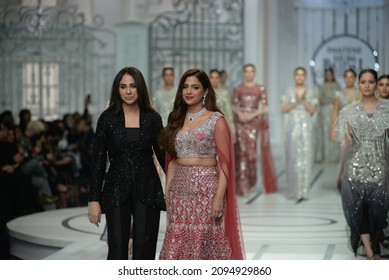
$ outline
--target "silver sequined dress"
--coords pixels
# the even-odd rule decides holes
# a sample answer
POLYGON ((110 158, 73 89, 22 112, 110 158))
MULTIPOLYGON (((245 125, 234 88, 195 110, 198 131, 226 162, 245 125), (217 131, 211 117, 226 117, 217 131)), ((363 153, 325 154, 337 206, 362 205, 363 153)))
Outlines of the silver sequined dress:
POLYGON ((353 103, 345 107, 341 110, 337 124, 338 131, 338 135, 343 145, 343 154, 341 166, 341 191, 343 208, 346 220, 351 230, 351 245, 355 253, 361 244, 360 238, 360 234, 367 233, 363 228, 367 226, 367 230, 371 237, 373 250, 378 247, 383 238, 382 230, 387 226, 387 216, 389 204, 389 198, 388 194, 389 184, 389 101, 385 100, 379 100, 374 113, 368 114, 364 111, 362 103, 358 102, 353 103))
MULTIPOLYGON (((286 158, 287 188, 287 194, 288 198, 298 199, 307 198, 307 193, 309 188, 314 157, 313 134, 313 116, 307 111, 302 103, 297 103, 295 107, 285 115, 285 136, 286 158)), ((282 97, 282 103, 290 103, 295 101, 295 88, 290 86, 282 97)), ((314 105, 318 105, 318 100, 316 95, 313 90, 308 89, 305 97, 308 102, 314 105)))
POLYGON ((339 100, 339 110, 355 101, 357 101, 361 100, 361 95, 358 91, 358 90, 353 88, 351 89, 343 88, 345 89, 339 90, 341 91, 336 91, 335 96, 334 98, 339 100))
POLYGON ((332 142, 331 137, 331 122, 333 111, 333 106, 334 100, 337 91, 341 90, 339 84, 334 82, 326 82, 320 86, 319 91, 319 100, 321 100, 321 104, 318 113, 316 127, 317 125, 316 137, 315 160, 318 162, 334 163, 338 163, 339 159, 339 148, 337 143, 332 142))
POLYGON ((217 103, 219 107, 225 116, 225 117, 228 122, 232 134, 235 135, 235 125, 233 121, 233 113, 231 107, 231 97, 227 89, 223 87, 217 87, 219 88, 215 88, 217 103))
POLYGON ((177 88, 175 85, 171 90, 167 90, 163 88, 159 90, 156 91, 152 98, 153 105, 156 107, 157 112, 161 115, 164 127, 165 125, 166 127, 167 123, 168 117, 173 108, 174 100, 177 92, 177 88))

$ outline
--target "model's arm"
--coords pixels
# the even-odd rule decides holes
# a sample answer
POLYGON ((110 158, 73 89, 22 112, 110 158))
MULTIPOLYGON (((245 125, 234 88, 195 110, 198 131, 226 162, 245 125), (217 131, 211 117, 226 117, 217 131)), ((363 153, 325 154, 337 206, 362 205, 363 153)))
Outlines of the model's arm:
POLYGON ((98 226, 101 220, 101 208, 100 206, 101 192, 103 184, 106 166, 107 154, 106 125, 106 121, 101 116, 98 121, 93 147, 92 165, 91 169, 90 182, 90 189, 89 202, 90 200, 88 215, 90 222, 98 226))
POLYGON ((165 173, 166 175, 165 162, 165 154, 164 150, 161 149, 159 144, 158 141, 159 136, 163 128, 162 120, 160 115, 158 113, 157 116, 154 121, 155 121, 156 130, 155 135, 155 139, 153 139, 153 146, 154 153, 156 156, 160 165, 165 173))
POLYGON ((281 99, 281 102, 280 109, 282 113, 288 113, 296 107, 296 100, 294 96, 293 96, 292 100, 288 100, 290 99, 289 97, 290 93, 289 89, 287 89, 281 99))
POLYGON ((300 101, 308 112, 309 112, 311 116, 312 115, 315 113, 316 109, 315 105, 308 101, 305 97, 305 95, 300 101))
POLYGON ((263 89, 263 91, 259 94, 261 95, 260 99, 260 103, 262 104, 261 108, 260 108, 254 112, 248 114, 247 119, 248 117, 248 121, 250 121, 260 116, 266 115, 268 112, 268 106, 267 93, 265 89, 263 89))
POLYGON ((169 191, 170 185, 170 183, 173 177, 175 165, 175 160, 171 160, 168 164, 167 169, 166 179, 165 194, 167 196, 169 191))
POLYGON ((342 123, 338 123, 339 133, 343 134, 344 139, 341 146, 341 150, 339 167, 337 181, 337 186, 339 190, 341 187, 341 176, 343 172, 345 161, 345 157, 346 153, 351 141, 352 137, 351 128, 347 122, 342 121, 342 123), (340 126, 345 126, 345 128, 344 128, 340 126))
POLYGON ((239 100, 239 95, 238 88, 236 88, 233 93, 231 100, 231 109, 232 111, 236 116, 239 112, 238 106, 239 100))
POLYGON ((282 113, 287 113, 289 112, 296 107, 296 102, 292 102, 290 103, 282 102, 280 108, 282 113))
POLYGON ((331 139, 334 143, 336 140, 336 130, 335 126, 337 118, 338 118, 339 112, 339 98, 335 98, 333 104, 333 109, 331 121, 331 139))
POLYGON ((224 117, 220 117, 215 126, 215 130, 214 134, 218 157, 218 163, 220 168, 218 184, 217 190, 213 201, 212 208, 212 217, 217 219, 219 213, 223 213, 223 203, 227 187, 228 180, 234 180, 234 178, 228 178, 230 172, 231 160, 231 148, 232 142, 230 130, 227 123, 226 119, 224 117))

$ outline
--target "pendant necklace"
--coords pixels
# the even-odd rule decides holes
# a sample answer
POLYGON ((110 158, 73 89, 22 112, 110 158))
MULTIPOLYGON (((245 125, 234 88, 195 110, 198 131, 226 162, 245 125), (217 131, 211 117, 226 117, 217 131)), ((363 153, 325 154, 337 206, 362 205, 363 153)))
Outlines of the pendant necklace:
POLYGON ((206 110, 206 109, 204 106, 200 111, 193 114, 192 114, 188 112, 186 114, 186 118, 188 118, 189 122, 192 123, 192 122, 200 117, 205 114, 206 110))

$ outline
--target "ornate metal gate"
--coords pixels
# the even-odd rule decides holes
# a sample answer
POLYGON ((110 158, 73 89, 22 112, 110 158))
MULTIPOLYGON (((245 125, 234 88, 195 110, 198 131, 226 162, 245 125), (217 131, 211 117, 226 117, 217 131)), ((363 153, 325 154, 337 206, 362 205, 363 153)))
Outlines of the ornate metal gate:
POLYGON ((229 81, 230 85, 235 85, 241 82, 244 51, 243 12, 244 4, 244 0, 176 0, 173 4, 174 10, 164 13, 157 17, 150 25, 150 75, 151 79, 150 84, 151 90, 154 91, 162 86, 161 81, 161 72, 163 67, 168 66, 174 66, 177 77, 182 74, 189 68, 196 67, 208 71, 213 68, 222 69, 226 70, 229 76, 229 81))
POLYGON ((102 17, 94 16, 92 25, 86 25, 83 14, 77 12, 77 7, 62 4, 50 7, 38 6, 32 7, 6 4, 0 7, 0 111, 7 109, 16 112, 22 108, 29 108, 34 116, 47 119, 57 118, 68 112, 81 111, 83 107, 83 100, 89 93, 94 106, 99 110, 105 106, 109 97, 109 90, 114 71, 114 55, 106 50, 107 43, 115 43, 116 38, 111 32, 102 28, 103 21, 102 17))

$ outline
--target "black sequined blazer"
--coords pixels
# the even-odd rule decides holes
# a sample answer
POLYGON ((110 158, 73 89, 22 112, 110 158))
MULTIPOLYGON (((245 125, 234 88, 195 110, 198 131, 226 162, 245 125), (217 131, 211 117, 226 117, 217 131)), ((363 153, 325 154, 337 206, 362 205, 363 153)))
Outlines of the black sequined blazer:
POLYGON ((165 153, 162 151, 157 143, 157 139, 163 127, 161 117, 157 112, 140 111, 140 140, 129 144, 126 140, 126 135, 124 113, 115 114, 109 110, 105 110, 101 115, 98 120, 93 148, 93 157, 90 182, 90 201, 99 201, 103 213, 111 208, 120 206, 131 200, 132 195, 137 197, 145 206, 158 209, 165 210, 165 205, 163 192, 160 179, 153 160, 153 150, 163 170, 165 167, 165 153), (107 158, 109 161, 109 167, 106 174, 107 158))

